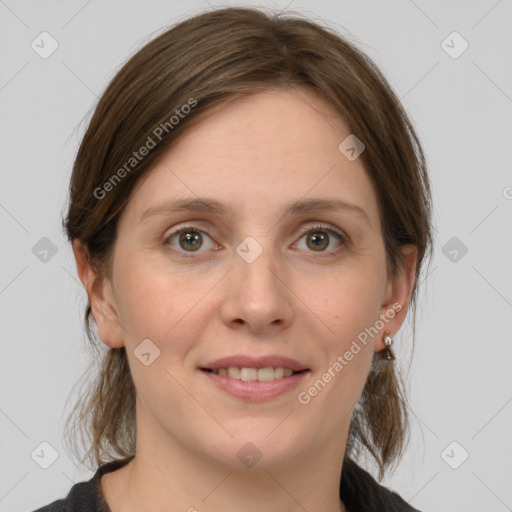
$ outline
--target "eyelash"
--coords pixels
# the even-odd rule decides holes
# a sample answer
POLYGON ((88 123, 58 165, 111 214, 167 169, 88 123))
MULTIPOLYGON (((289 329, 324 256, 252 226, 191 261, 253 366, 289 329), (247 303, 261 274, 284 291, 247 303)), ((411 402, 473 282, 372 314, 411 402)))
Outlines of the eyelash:
POLYGON ((334 236, 341 244, 339 248, 325 252, 323 251, 319 251, 320 257, 333 257, 338 255, 338 254, 348 242, 348 237, 342 232, 326 226, 318 224, 320 225, 305 227, 300 233, 299 240, 305 235, 311 232, 322 231, 334 236))
MULTIPOLYGON (((309 226, 300 231, 299 241, 305 234, 317 231, 321 231, 335 236, 342 245, 338 248, 327 252, 321 251, 319 253, 320 257, 335 257, 344 247, 349 241, 348 236, 342 232, 328 227, 324 225, 316 225, 314 226, 309 226)), ((170 245, 169 243, 172 238, 185 232, 196 232, 204 234, 208 234, 206 232, 192 225, 188 225, 174 231, 165 237, 163 243, 166 247, 170 245)), ((196 252, 188 252, 176 249, 171 247, 171 250, 180 252, 185 257, 193 257, 196 252)), ((314 250, 309 252, 315 252, 314 250)))

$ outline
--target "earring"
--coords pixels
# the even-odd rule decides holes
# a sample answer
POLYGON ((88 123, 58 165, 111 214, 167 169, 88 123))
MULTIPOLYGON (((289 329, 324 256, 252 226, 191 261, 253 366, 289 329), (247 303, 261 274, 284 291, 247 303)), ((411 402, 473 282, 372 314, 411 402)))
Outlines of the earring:
POLYGON ((386 346, 381 352, 380 350, 380 358, 386 360, 395 360, 395 357, 391 349, 391 348, 393 341, 390 335, 391 334, 389 331, 385 331, 384 334, 383 339, 386 346))

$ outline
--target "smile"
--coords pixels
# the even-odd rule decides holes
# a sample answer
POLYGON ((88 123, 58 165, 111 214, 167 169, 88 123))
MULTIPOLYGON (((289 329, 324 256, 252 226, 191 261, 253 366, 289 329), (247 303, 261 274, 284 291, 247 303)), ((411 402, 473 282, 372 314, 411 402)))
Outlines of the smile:
POLYGON ((261 402, 270 400, 285 395, 298 387, 310 370, 295 371, 288 368, 280 367, 251 368, 243 367, 229 367, 214 370, 201 368, 200 372, 208 379, 210 387, 212 383, 215 388, 231 396, 247 402, 261 402))
POLYGON ((298 372, 295 371, 290 368, 278 367, 252 368, 247 367, 233 367, 221 368, 214 370, 210 370, 212 373, 229 377, 235 379, 245 381, 272 381, 276 379, 280 379, 285 377, 289 377, 298 372))

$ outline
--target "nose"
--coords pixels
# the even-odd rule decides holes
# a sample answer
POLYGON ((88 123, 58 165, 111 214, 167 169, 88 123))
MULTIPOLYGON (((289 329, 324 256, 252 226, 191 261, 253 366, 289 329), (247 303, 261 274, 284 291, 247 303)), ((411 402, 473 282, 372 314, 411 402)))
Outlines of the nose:
MULTIPOLYGON (((221 315, 223 322, 231 328, 245 329, 254 335, 271 335, 289 326, 292 322, 293 312, 291 301, 293 297, 293 293, 287 284, 287 280, 282 266, 276 265, 275 257, 270 249, 266 249, 253 261, 245 257, 243 252, 234 254, 233 270, 228 274, 228 287, 225 299, 222 306, 221 315)), ((255 250, 253 245, 250 250, 255 250)))

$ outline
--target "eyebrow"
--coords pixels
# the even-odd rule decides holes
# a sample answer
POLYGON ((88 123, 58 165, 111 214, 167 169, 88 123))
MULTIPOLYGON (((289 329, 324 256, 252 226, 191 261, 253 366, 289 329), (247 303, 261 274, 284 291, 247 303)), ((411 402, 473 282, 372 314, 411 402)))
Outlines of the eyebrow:
MULTIPOLYGON (((151 216, 162 214, 168 214, 177 213, 185 211, 196 212, 203 212, 225 217, 234 215, 232 206, 209 198, 192 197, 167 201, 161 204, 151 207, 144 211, 140 218, 141 222, 151 216)), ((289 214, 294 215, 301 215, 320 212, 342 210, 352 213, 364 220, 371 226, 370 218, 364 209, 354 204, 338 199, 330 198, 322 199, 314 199, 300 200, 286 206, 283 211, 283 215, 289 214)))

